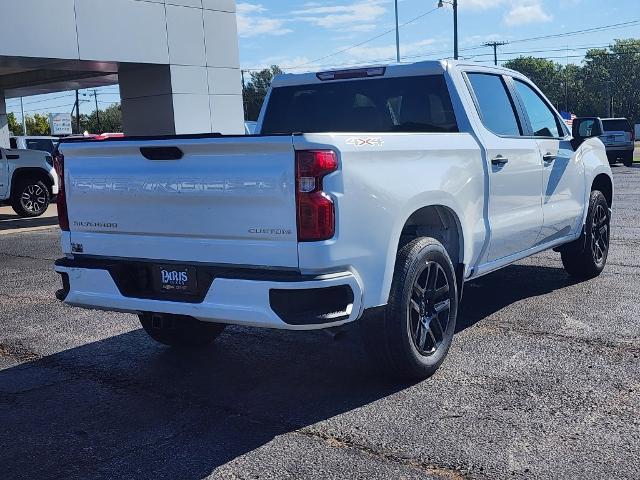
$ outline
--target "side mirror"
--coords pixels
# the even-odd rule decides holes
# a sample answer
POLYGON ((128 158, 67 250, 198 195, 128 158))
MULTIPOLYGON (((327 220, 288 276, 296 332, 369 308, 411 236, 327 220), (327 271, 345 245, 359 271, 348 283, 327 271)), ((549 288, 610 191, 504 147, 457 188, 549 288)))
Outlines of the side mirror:
POLYGON ((573 120, 572 131, 573 138, 576 143, 576 147, 583 143, 586 139, 596 137, 603 135, 604 131, 602 120, 597 117, 581 117, 573 120))

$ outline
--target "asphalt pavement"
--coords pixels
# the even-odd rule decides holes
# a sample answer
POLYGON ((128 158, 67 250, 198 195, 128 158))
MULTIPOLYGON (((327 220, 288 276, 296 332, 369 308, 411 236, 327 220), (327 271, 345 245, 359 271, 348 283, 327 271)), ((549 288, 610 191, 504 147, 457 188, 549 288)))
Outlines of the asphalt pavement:
MULTIPOLYGON (((69 308, 53 299, 60 282, 51 265, 59 257, 58 232, 49 225, 19 225, 0 235, 0 472, 1 478, 108 479, 115 478, 148 479, 272 479, 564 478, 640 478, 640 164, 630 168, 614 166, 616 188, 612 246, 607 268, 599 278, 574 284, 561 267, 558 254, 545 252, 467 285, 456 337, 447 360, 433 378, 416 384, 395 384, 380 378, 366 361, 355 332, 335 339, 322 332, 300 333, 230 327, 211 348, 195 352, 180 352, 155 344, 141 331, 135 316, 69 308)), ((13 219, 0 210, 0 228, 13 219)))

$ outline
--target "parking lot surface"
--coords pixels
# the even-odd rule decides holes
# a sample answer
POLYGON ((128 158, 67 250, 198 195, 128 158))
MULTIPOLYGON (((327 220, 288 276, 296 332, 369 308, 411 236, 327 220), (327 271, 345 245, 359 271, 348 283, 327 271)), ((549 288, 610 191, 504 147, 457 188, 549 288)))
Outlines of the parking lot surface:
POLYGON ((616 188, 612 245, 607 268, 598 279, 573 284, 563 270, 557 253, 546 252, 467 285, 457 333, 449 357, 434 377, 421 383, 399 385, 380 379, 366 361, 354 331, 337 340, 323 332, 297 333, 229 327, 213 347, 197 352, 175 351, 153 343, 140 329, 134 316, 68 308, 53 299, 59 282, 51 264, 59 255, 57 230, 16 230, 0 236, 0 464, 3 478, 139 478, 143 479, 258 478, 405 478, 640 478, 640 165, 613 168, 616 188))

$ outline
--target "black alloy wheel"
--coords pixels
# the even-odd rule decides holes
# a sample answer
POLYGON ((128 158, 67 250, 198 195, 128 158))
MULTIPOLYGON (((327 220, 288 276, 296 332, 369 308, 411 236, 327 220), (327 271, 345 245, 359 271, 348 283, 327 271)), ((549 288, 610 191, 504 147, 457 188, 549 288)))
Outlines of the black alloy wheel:
POLYGON ((606 206, 600 203, 596 205, 593 215, 591 233, 591 250, 594 262, 598 265, 603 265, 606 260, 609 248, 610 235, 609 234, 609 215, 606 209, 606 206))
POLYGON ((443 269, 438 263, 430 261, 423 265, 422 270, 418 274, 414 283, 408 311, 410 317, 409 321, 414 345, 421 355, 428 356, 435 354, 439 347, 443 345, 446 338, 447 327, 449 322, 451 303, 449 296, 450 289, 447 277, 443 269))

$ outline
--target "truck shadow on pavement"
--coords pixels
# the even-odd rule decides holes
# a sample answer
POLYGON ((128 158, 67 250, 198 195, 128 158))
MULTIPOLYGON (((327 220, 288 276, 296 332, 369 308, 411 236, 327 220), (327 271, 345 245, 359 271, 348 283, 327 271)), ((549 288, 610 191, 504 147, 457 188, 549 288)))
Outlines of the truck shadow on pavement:
POLYGON ((507 306, 524 299, 547 294, 572 285, 576 283, 562 268, 522 265, 512 265, 507 267, 465 285, 456 328, 456 333, 463 331, 490 315, 507 306))
MULTIPOLYGON (((164 478, 201 479, 217 468, 244 455, 261 455, 253 451, 284 435, 380 400, 411 386, 380 380, 367 362, 356 337, 352 335, 336 343, 324 332, 277 332, 230 327, 211 348, 193 352, 176 351, 154 344, 140 329, 33 360, 28 352, 13 354, 26 363, 0 371, 0 461, 4 478, 164 478)), ((488 315, 521 298, 544 294, 569 284, 563 271, 555 268, 513 266, 478 281, 465 294, 463 312, 473 312, 473 320, 463 313, 461 329, 467 328, 488 315)), ((306 447, 297 447, 275 441, 261 461, 269 462, 269 455, 277 455, 278 461, 294 463, 305 448, 326 448, 324 436, 307 432, 298 438, 306 447)), ((77 311, 64 308, 71 315, 77 311)))
POLYGON ((58 220, 56 216, 50 217, 21 218, 16 215, 10 215, 0 214, 0 231, 5 231, 14 230, 37 227, 52 226, 58 226, 58 220))

